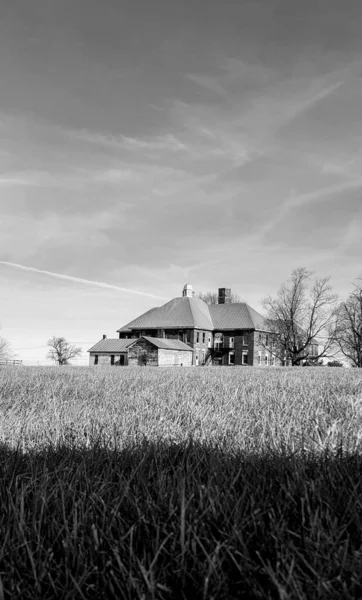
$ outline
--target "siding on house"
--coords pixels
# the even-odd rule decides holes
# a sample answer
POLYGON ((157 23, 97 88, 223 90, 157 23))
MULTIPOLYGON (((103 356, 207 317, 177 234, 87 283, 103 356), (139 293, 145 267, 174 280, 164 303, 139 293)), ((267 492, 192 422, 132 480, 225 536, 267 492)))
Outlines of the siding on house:
POLYGON ((119 353, 114 353, 108 352, 110 353, 102 352, 104 353, 91 352, 89 358, 89 366, 96 366, 95 360, 98 355, 98 362, 97 366, 111 366, 111 360, 112 354, 114 357, 114 366, 128 366, 128 356, 127 352, 119 353), (122 356, 123 358, 123 365, 122 362, 122 356))
POLYGON ((128 353, 128 362, 129 366, 158 366, 158 348, 154 345, 144 338, 141 338, 129 348, 128 353))
POLYGON ((160 349, 158 351, 158 366, 191 366, 192 364, 193 353, 186 351, 180 351, 160 349))

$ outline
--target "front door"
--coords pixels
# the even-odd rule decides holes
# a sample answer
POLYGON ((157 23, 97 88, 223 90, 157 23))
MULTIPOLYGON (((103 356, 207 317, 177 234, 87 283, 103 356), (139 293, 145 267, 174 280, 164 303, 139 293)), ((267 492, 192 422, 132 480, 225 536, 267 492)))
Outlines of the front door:
POLYGON ((120 366, 124 366, 125 364, 125 357, 124 355, 120 355, 120 359, 119 364, 120 366))

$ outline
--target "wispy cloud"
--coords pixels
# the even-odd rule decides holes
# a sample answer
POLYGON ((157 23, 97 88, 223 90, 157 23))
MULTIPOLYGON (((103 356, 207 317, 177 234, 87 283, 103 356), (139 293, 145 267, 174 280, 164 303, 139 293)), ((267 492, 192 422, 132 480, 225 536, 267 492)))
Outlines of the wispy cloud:
POLYGON ((103 282, 95 281, 53 272, 40 269, 6 261, 0 261, 0 264, 25 271, 41 274, 58 279, 95 287, 110 289, 121 292, 135 295, 157 299, 167 299, 164 297, 155 295, 148 293, 127 288, 125 288, 109 284, 103 282))
POLYGON ((314 85, 312 87, 311 92, 307 92, 304 98, 303 97, 301 101, 297 101, 293 104, 292 102, 290 108, 286 112, 283 124, 286 124, 294 119, 312 108, 324 99, 331 95, 340 88, 344 81, 338 81, 330 85, 322 86, 318 91, 313 91, 314 85))
POLYGON ((66 133, 71 137, 92 144, 96 144, 115 149, 135 150, 136 151, 143 150, 147 151, 152 150, 162 150, 174 152, 183 151, 187 151, 187 145, 179 140, 174 134, 166 134, 154 137, 150 139, 125 136, 123 135, 113 135, 95 131, 83 130, 70 130, 66 133))
POLYGON ((28 186, 35 187, 40 187, 45 186, 49 184, 49 179, 44 173, 40 172, 29 172, 25 171, 23 172, 9 173, 4 175, 0 175, 0 187, 28 186))
POLYGON ((362 188, 362 177, 351 181, 347 181, 331 186, 305 193, 296 195, 293 191, 290 196, 282 205, 280 209, 273 218, 262 226, 257 233, 257 237, 259 238, 266 234, 279 224, 288 213, 295 208, 312 203, 323 201, 328 201, 329 196, 348 190, 362 188))

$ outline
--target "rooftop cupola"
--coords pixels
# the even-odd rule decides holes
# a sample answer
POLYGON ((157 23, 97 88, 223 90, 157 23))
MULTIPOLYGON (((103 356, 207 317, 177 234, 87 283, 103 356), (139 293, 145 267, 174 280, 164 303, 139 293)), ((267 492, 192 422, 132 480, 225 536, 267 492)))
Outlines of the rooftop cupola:
POLYGON ((192 298, 195 295, 192 288, 192 285, 188 284, 185 284, 182 292, 182 296, 184 297, 188 297, 192 298))

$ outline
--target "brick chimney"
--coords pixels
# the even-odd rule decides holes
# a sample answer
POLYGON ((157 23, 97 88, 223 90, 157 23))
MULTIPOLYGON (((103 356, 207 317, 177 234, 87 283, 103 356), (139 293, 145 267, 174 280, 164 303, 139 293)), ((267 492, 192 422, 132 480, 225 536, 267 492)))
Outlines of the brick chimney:
POLYGON ((103 334, 103 339, 104 341, 107 337, 107 335, 105 334, 103 334))
POLYGON ((218 304, 230 304, 231 302, 231 289, 227 288, 219 288, 218 291, 218 304))

